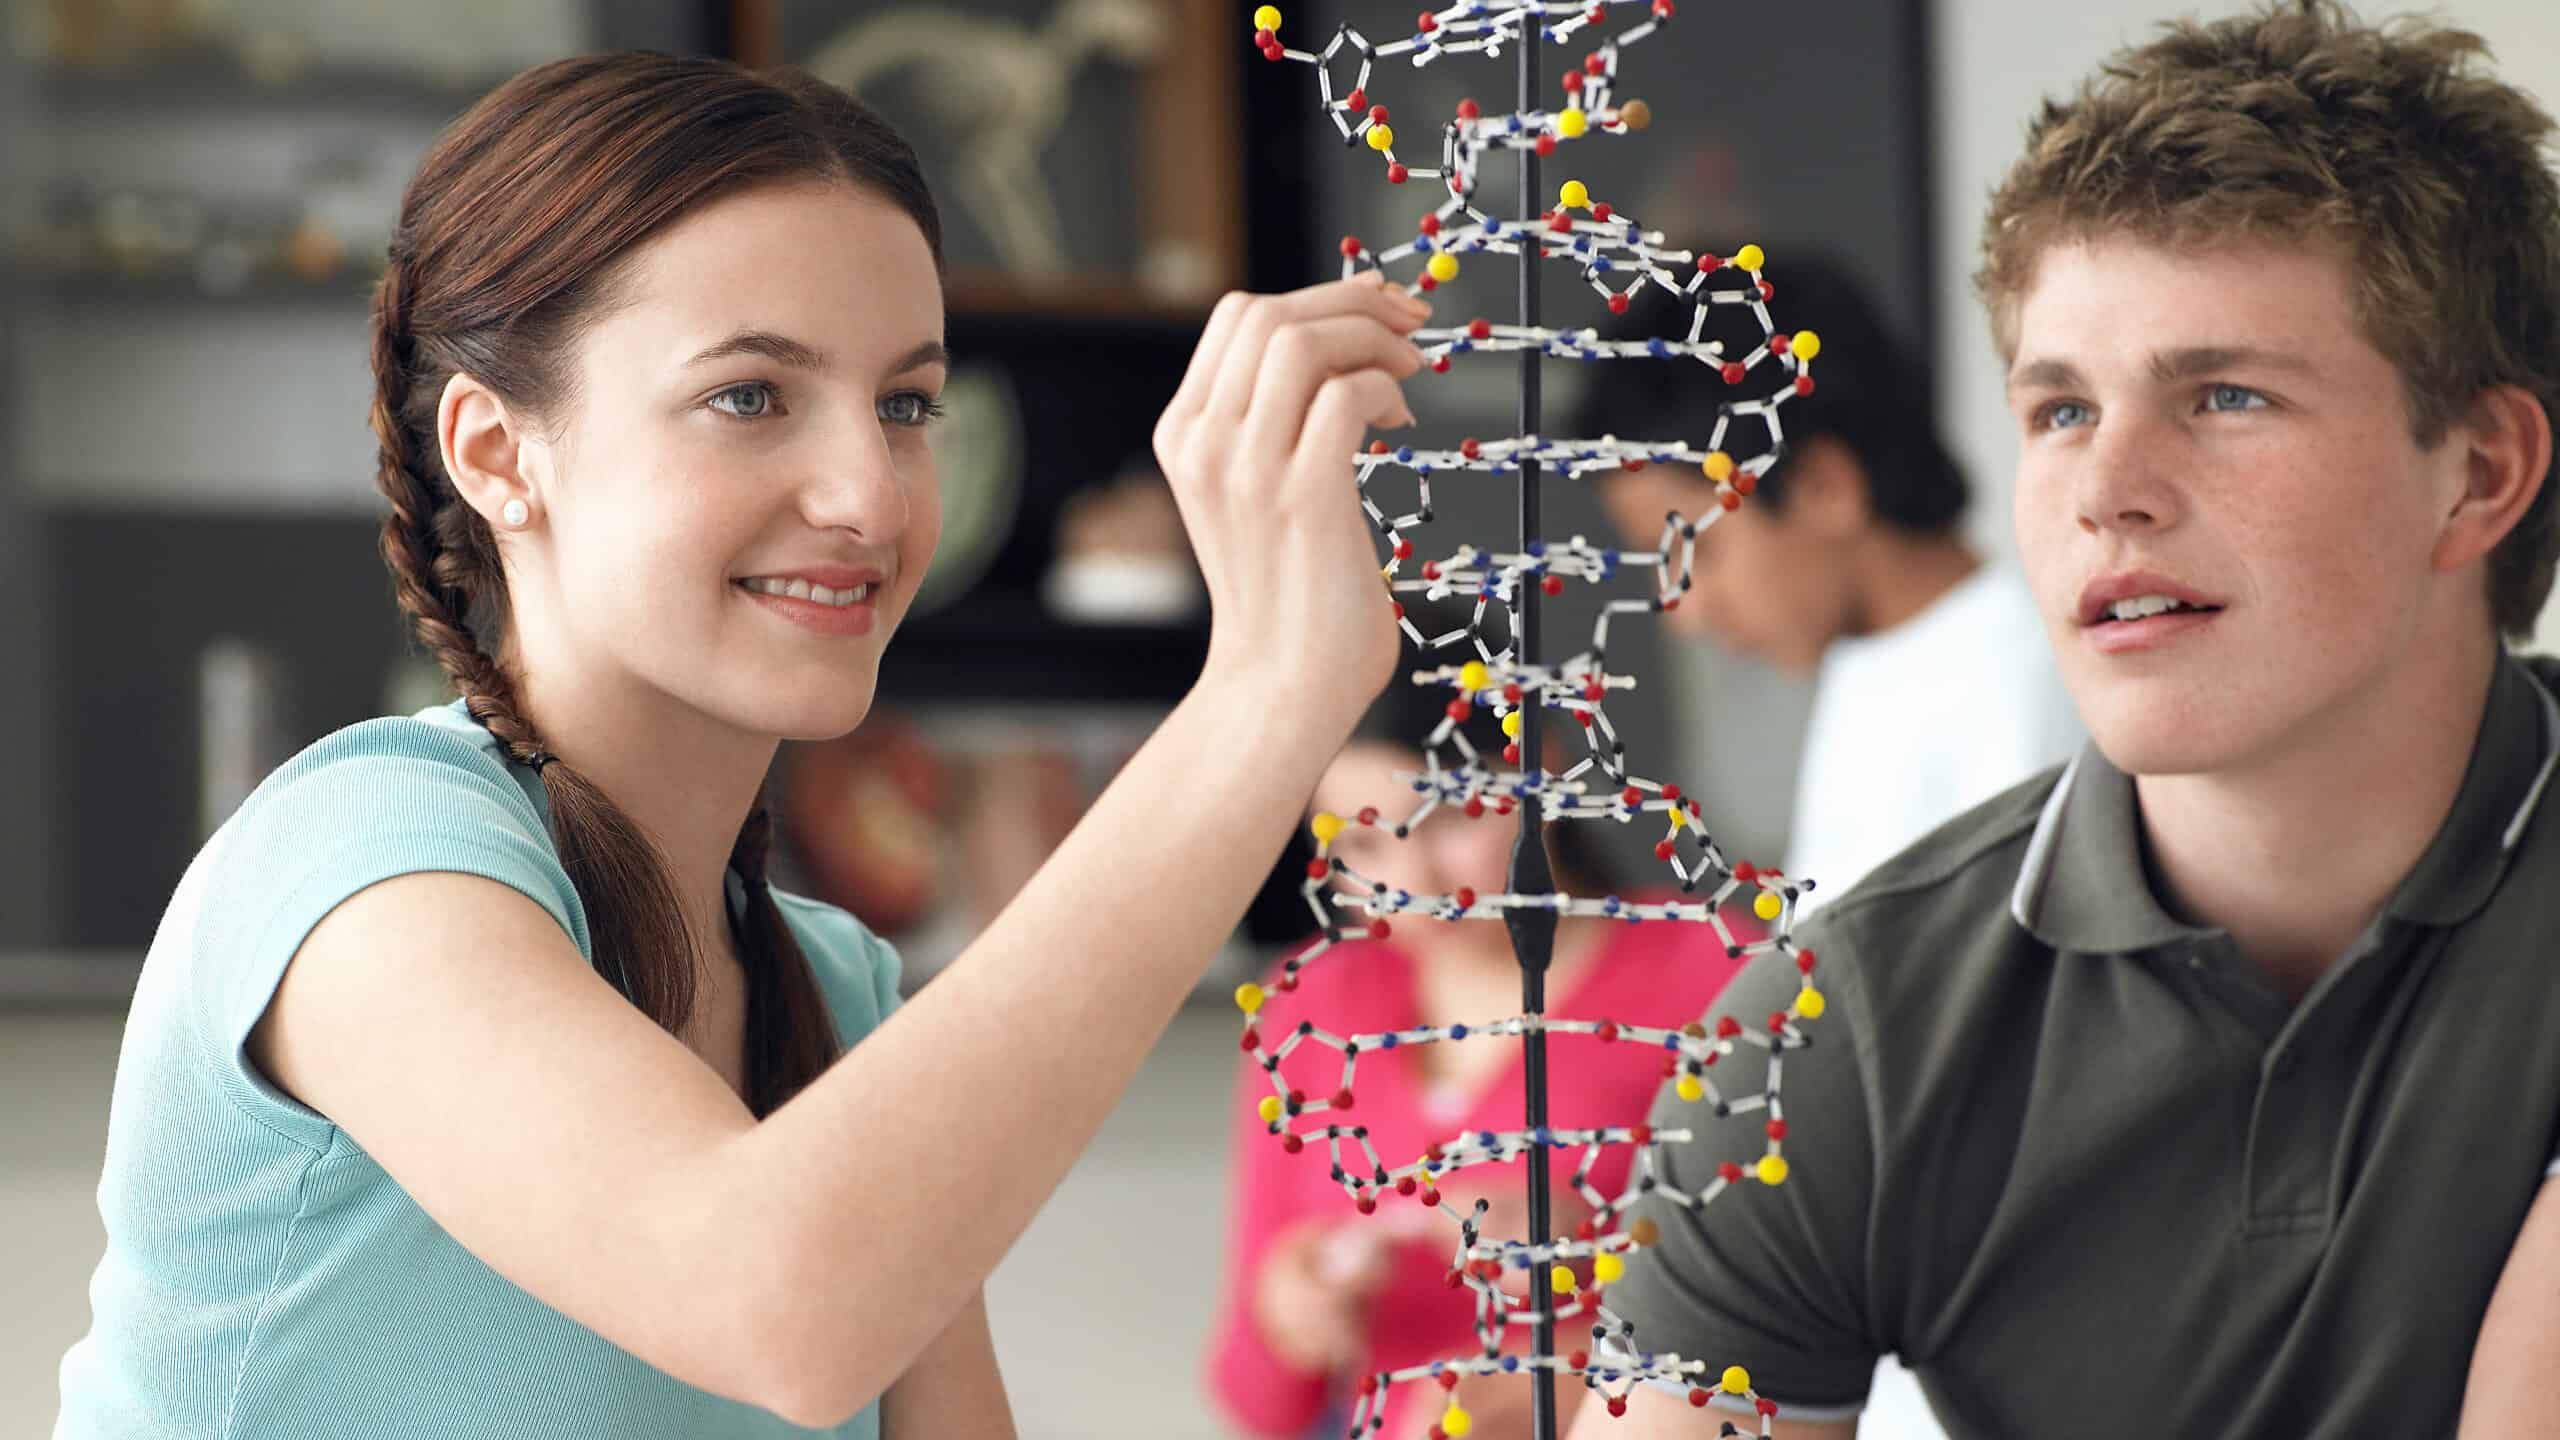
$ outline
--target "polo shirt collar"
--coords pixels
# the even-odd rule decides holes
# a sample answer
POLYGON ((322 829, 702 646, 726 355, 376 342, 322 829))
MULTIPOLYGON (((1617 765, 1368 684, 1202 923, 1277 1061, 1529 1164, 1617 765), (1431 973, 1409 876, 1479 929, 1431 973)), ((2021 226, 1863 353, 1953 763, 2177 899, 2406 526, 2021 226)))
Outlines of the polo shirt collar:
MULTIPOLYGON (((2010 900, 2013 919, 2048 947, 2087 953, 2129 953, 2219 934, 2168 915, 2153 895, 2141 862, 2138 803, 2133 778, 2113 765, 2091 740, 2067 766, 2040 814, 2010 900)), ((2468 767, 2444 825, 2385 905, 2390 915, 2419 924, 2444 926, 2462 923, 2480 910, 2497 887, 2528 822, 2560 767, 2560 704, 2518 662, 2500 654, 2468 767)))

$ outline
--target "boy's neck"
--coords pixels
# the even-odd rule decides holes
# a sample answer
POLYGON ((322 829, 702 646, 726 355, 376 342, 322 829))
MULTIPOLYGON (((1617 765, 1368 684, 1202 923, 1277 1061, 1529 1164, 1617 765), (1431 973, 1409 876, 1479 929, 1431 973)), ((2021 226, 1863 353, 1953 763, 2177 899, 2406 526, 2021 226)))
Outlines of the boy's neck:
POLYGON ((1849 613, 1845 634, 1855 637, 1883 633, 1906 623, 1945 596, 1980 567, 1980 558, 1954 533, 1920 536, 1877 526, 1860 543, 1861 553, 1850 563, 1861 579, 1849 613))
POLYGON ((2244 765, 2218 772, 2136 777, 2149 877, 2164 908, 2188 922, 2220 928, 2290 999, 2299 1000, 2341 957, 2420 860, 2452 809, 2465 776, 2499 655, 2498 641, 2483 628, 2466 637, 2414 643, 2399 671, 2244 765))

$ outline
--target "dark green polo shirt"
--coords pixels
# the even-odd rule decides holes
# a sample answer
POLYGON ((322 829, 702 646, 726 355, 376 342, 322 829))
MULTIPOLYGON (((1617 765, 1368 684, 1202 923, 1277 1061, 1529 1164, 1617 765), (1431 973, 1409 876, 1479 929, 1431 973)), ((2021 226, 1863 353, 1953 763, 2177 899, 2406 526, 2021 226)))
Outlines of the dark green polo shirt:
MULTIPOLYGON (((1748 1367, 1759 1391, 1802 1419, 1855 1411, 1880 1353, 1899 1353, 1954 1437, 2333 1437, 2451 1433, 2477 1328, 2519 1226, 2560 1141, 2560 800, 2544 797, 2560 755, 2560 662, 2500 661, 2457 800, 2426 853, 2341 961, 2294 1005, 2217 932, 2171 919, 2146 885, 2134 784, 2094 749, 1947 824, 1811 918, 1799 931, 1831 1004, 1784 1066, 1787 1181, 1737 1186, 1698 1212, 1645 1200, 1662 1236, 1611 1291, 1641 1350, 1748 1367)), ((1648 1152, 1669 1185, 1694 1193, 1722 1161, 1760 1154, 1759 1115, 1714 1120, 1666 1089, 1655 1123, 1704 1127, 1697 1140, 1648 1152)), ((1745 969, 1715 1011, 1751 1018, 1786 1008, 1799 980, 1775 955, 1745 969)))

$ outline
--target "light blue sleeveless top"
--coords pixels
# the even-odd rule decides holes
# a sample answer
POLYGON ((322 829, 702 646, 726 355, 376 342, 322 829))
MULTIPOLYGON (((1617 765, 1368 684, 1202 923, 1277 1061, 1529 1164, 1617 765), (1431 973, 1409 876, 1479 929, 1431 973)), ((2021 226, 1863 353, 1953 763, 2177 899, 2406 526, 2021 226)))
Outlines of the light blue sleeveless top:
MULTIPOLYGON (((419 870, 475 873, 514 887, 548 910, 592 963, 586 915, 547 838, 543 792, 530 771, 502 763, 495 740, 455 704, 363 722, 326 737, 275 771, 209 841, 187 870, 153 940, 122 1037, 99 1200, 109 1244, 90 1286, 93 1326, 63 1359, 57 1439, 245 1440, 743 1440, 790 1436, 877 1437, 876 1405, 832 1431, 812 1431, 669 1377, 503 1279, 445 1234, 347 1134, 271 1085, 249 1062, 243 1045, 306 933, 345 898, 378 881, 419 870)), ((874 1030, 896 1006, 897 954, 839 908, 778 892, 778 904, 810 961, 847 1045, 874 1030)))

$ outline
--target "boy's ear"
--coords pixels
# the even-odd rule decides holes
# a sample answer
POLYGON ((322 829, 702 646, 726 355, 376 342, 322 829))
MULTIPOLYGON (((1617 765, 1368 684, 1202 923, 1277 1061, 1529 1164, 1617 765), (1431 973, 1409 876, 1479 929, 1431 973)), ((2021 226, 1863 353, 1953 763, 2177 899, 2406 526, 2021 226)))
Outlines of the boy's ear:
POLYGON ((2456 570, 2488 554, 2514 529, 2541 490, 2553 457, 2552 420, 2533 393, 2515 385, 2497 385, 2484 390, 2447 438, 2461 447, 2463 489, 2455 495, 2431 556, 2438 570, 2456 570))
POLYGON ((1847 538, 1863 531, 1871 521, 1873 512, 1869 478, 1862 460, 1844 443, 1828 435, 1815 437, 1792 451, 1787 459, 1783 508, 1791 521, 1812 526, 1817 534, 1832 538, 1847 538))

